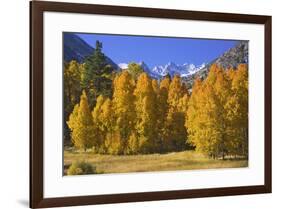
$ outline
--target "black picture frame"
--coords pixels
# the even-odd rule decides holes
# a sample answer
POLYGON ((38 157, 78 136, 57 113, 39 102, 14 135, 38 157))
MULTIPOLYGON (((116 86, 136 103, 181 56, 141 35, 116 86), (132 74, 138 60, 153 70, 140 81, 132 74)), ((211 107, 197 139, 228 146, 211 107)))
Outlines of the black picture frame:
POLYGON ((271 88, 272 84, 272 31, 271 24, 272 20, 271 16, 250 15, 240 14, 206 12, 175 10, 146 8, 102 5, 67 3, 32 1, 30 4, 30 208, 36 208, 83 205, 146 201, 175 199, 207 197, 214 196, 236 195, 266 193, 271 193, 272 189, 272 144, 271 140, 272 136, 271 130, 272 118, 272 92, 271 88), (150 17, 152 18, 194 20, 243 23, 263 24, 265 29, 264 32, 265 37, 264 41, 265 51, 264 80, 265 84, 264 99, 265 110, 264 141, 264 151, 265 155, 264 164, 264 184, 260 185, 236 187, 230 187, 206 189, 180 190, 151 192, 98 195, 49 198, 44 198, 43 191, 43 116, 43 99, 44 95, 43 88, 43 28, 44 24, 43 19, 43 13, 47 11, 90 14, 99 14, 121 16, 150 17))

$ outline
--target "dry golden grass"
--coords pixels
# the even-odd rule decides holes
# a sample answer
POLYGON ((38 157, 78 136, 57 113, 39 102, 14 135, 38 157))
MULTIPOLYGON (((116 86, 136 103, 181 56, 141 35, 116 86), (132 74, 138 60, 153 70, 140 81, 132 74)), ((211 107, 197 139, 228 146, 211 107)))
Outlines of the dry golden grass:
POLYGON ((218 160, 210 159, 201 154, 194 151, 190 151, 176 152, 164 154, 133 155, 120 156, 106 155, 95 154, 91 152, 85 152, 87 153, 64 150, 64 164, 66 169, 72 162, 79 161, 84 161, 90 163, 96 167, 98 173, 121 173, 134 172, 157 171, 166 171, 183 170, 206 169, 231 168, 248 167, 248 161, 243 159, 235 160, 218 160))

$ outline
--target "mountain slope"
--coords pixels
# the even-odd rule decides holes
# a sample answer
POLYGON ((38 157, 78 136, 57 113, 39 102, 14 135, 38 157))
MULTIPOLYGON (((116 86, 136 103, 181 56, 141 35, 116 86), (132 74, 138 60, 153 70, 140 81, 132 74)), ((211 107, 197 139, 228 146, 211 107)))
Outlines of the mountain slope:
MULTIPOLYGON (((76 60, 77 62, 82 63, 85 59, 86 57, 90 55, 94 52, 94 48, 92 47, 88 44, 82 39, 78 36, 72 33, 63 33, 63 37, 64 55, 64 61, 68 62, 72 60, 76 60)), ((110 58, 106 56, 106 60, 107 64, 111 65, 114 69, 118 70, 119 68, 117 64, 113 62, 110 58)))
POLYGON ((86 42, 76 35, 72 33, 64 33, 63 36, 64 40, 63 38, 64 44, 63 42, 64 48, 64 60, 68 62, 72 60, 75 60, 79 62, 80 64, 83 60, 84 62, 85 57, 88 56, 93 53, 94 49, 86 43, 86 42))
POLYGON ((202 79, 206 78, 210 69, 211 65, 216 64, 223 67, 225 69, 227 69, 231 67, 235 68, 240 64, 248 64, 248 41, 240 41, 237 45, 230 49, 220 56, 209 63, 204 67, 197 72, 192 75, 185 78, 184 81, 189 84, 192 85, 193 81, 196 77, 200 77, 202 79))

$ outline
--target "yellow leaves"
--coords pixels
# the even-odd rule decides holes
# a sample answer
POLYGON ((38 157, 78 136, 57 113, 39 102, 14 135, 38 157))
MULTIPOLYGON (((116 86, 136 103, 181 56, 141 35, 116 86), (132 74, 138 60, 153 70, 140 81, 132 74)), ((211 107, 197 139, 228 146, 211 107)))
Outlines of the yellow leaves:
POLYGON ((153 144, 153 140, 158 137, 157 136, 157 131, 155 128, 157 121, 156 109, 157 101, 156 102, 157 97, 152 85, 152 81, 146 73, 142 73, 139 77, 137 81, 137 84, 134 93, 136 101, 135 100, 136 118, 136 127, 135 125, 136 132, 143 142, 145 141, 147 143, 141 143, 140 148, 146 150, 146 152, 151 152, 154 150, 150 150, 147 146, 149 144, 153 144), (142 147, 146 145, 146 148, 142 147))
POLYGON ((226 71, 214 64, 210 69, 208 76, 203 83, 199 79, 195 80, 190 100, 188 104, 188 109, 186 115, 186 119, 185 126, 188 130, 188 141, 195 145, 196 149, 213 157, 222 157, 226 154, 242 154, 246 156, 247 144, 244 142, 248 140, 246 132, 247 132, 248 126, 247 122, 242 122, 248 120, 248 116, 246 112, 248 99, 247 86, 248 84, 247 65, 239 65, 237 70, 229 69, 226 71), (240 142, 238 144, 236 139, 240 138, 240 142), (239 133, 239 129, 242 130, 243 133, 239 133), (242 153, 241 150, 245 150, 242 153))
POLYGON ((64 65, 64 83, 63 81, 64 88, 64 102, 65 116, 67 119, 72 110, 75 104, 78 103, 80 94, 81 94, 80 80, 80 76, 82 65, 75 61, 71 61, 70 63, 64 65))
POLYGON ((144 71, 139 64, 132 62, 133 63, 129 63, 127 71, 130 73, 133 79, 137 80, 140 74, 144 72, 144 71))
POLYGON ((128 153, 131 154, 137 154, 139 151, 140 143, 139 145, 139 140, 135 133, 133 132, 130 136, 128 142, 128 153))
POLYGON ((120 136, 122 140, 128 140, 129 135, 130 137, 131 132, 134 128, 135 118, 135 105, 134 107, 135 98, 133 92, 134 92, 135 84, 133 79, 130 74, 126 71, 124 71, 114 79, 113 101, 114 111, 116 119, 115 130, 120 133, 120 136))
POLYGON ((243 90, 245 92, 240 92, 243 93, 247 93, 246 91, 248 91, 248 74, 247 65, 243 64, 239 64, 241 65, 238 65, 237 71, 234 72, 236 72, 234 76, 233 75, 232 88, 235 91, 241 91, 243 90))
POLYGON ((134 85, 134 81, 131 76, 127 71, 122 71, 122 72, 119 76, 118 74, 114 80, 114 94, 123 93, 119 91, 124 91, 124 93, 129 93, 133 91, 134 85))
POLYGON ((99 119, 99 115, 101 111, 101 108, 106 99, 103 95, 99 95, 101 96, 98 96, 95 108, 94 109, 92 112, 92 115, 95 122, 97 122, 99 119))
POLYGON ((171 107, 176 108, 176 107, 179 102, 180 98, 182 98, 185 92, 184 93, 183 85, 182 85, 180 77, 177 74, 172 80, 172 81, 169 88, 168 98, 168 102, 171 107))
MULTIPOLYGON (((67 123, 71 131, 71 136, 75 147, 85 149, 92 146, 100 153, 119 154, 131 154, 176 151, 185 149, 190 145, 195 146, 197 150, 213 157, 220 157, 226 154, 240 154, 247 155, 248 113, 248 74, 246 65, 240 65, 235 69, 225 70, 215 64, 210 70, 208 77, 203 81, 199 78, 195 79, 190 95, 185 85, 179 76, 174 76, 171 81, 168 76, 159 82, 151 78, 145 73, 140 73, 136 81, 127 70, 117 73, 113 82, 113 94, 112 99, 102 95, 97 95, 96 104, 91 113, 86 92, 82 92, 79 104, 75 105, 67 123)), ((77 63, 69 64, 68 69, 76 69, 77 63)))
POLYGON ((169 77, 165 77, 160 83, 160 89, 164 89, 169 90, 170 82, 171 82, 169 77))
POLYGON ((216 81, 217 77, 217 75, 224 71, 219 65, 215 64, 213 64, 210 68, 209 73, 206 79, 206 83, 207 82, 213 85, 216 81))
POLYGON ((182 98, 181 97, 177 106, 177 109, 181 112, 186 113, 186 112, 188 108, 189 96, 186 92, 182 98))
POLYGON ((67 123, 69 127, 72 132, 71 133, 72 141, 75 147, 82 149, 91 148, 94 144, 94 125, 92 119, 91 113, 89 108, 87 96, 84 90, 80 98, 80 104, 75 106, 73 111, 69 118, 69 120, 67 123))
POLYGON ((202 85, 202 82, 200 78, 198 77, 197 77, 194 82, 192 89, 192 93, 194 93, 190 96, 198 94, 201 89, 202 85))
POLYGON ((76 61, 71 61, 68 65, 67 69, 66 67, 64 71, 64 76, 70 78, 72 78, 74 80, 80 80, 80 74, 83 67, 83 65, 81 65, 76 61))
POLYGON ((140 95, 142 98, 147 95, 152 93, 153 92, 151 80, 147 74, 145 73, 141 73, 143 74, 140 74, 139 78, 138 78, 136 87, 134 93, 135 95, 140 94, 140 95))
POLYGON ((154 79, 152 81, 152 87, 156 95, 157 94, 159 93, 159 88, 158 81, 154 79))
POLYGON ((102 115, 101 117, 104 121, 108 121, 106 120, 114 115, 112 107, 112 103, 110 99, 108 97, 104 102, 101 108, 101 111, 102 115))
POLYGON ((174 76, 169 86, 167 102, 168 102, 168 110, 166 122, 167 124, 168 132, 166 135, 167 139, 166 140, 167 145, 166 149, 169 150, 176 150, 178 151, 184 149, 187 135, 185 125, 185 114, 187 110, 189 97, 188 92, 185 86, 181 81, 181 80, 180 76, 176 75, 177 76, 174 76))
POLYGON ((168 102, 171 106, 176 106, 176 104, 179 100, 184 94, 185 93, 183 85, 179 76, 180 75, 175 75, 173 78, 169 87, 168 102))
POLYGON ((79 108, 79 104, 76 104, 74 108, 72 113, 70 114, 69 121, 67 123, 70 129, 73 130, 77 127, 78 127, 78 123, 79 124, 77 119, 78 117, 79 108))
POLYGON ((79 111, 79 115, 81 118, 83 123, 87 125, 91 125, 92 124, 92 120, 89 106, 88 101, 88 99, 85 91, 83 91, 80 99, 79 111))
POLYGON ((120 109, 126 108, 129 103, 127 105, 127 101, 129 101, 133 100, 134 82, 132 78, 128 72, 124 71, 114 79, 114 86, 113 101, 115 104, 118 112, 122 110, 120 109))

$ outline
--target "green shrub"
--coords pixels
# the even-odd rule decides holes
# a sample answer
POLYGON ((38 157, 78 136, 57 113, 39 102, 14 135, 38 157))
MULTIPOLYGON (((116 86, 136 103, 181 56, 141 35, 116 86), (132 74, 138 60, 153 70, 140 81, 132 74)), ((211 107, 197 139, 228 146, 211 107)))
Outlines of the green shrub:
POLYGON ((96 172, 96 167, 92 165, 89 163, 82 161, 77 161, 73 163, 72 163, 67 172, 67 175, 80 175, 91 174, 95 174, 96 172))

